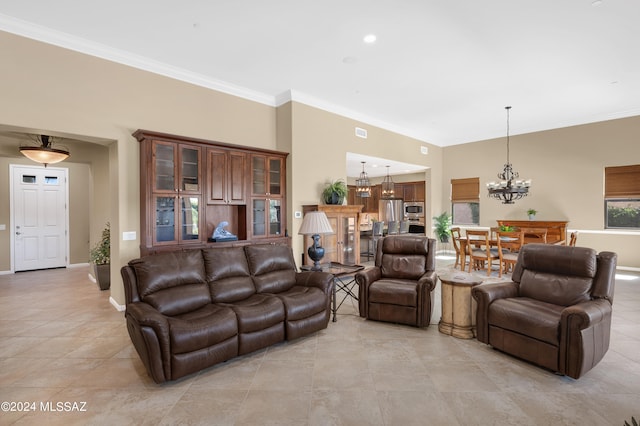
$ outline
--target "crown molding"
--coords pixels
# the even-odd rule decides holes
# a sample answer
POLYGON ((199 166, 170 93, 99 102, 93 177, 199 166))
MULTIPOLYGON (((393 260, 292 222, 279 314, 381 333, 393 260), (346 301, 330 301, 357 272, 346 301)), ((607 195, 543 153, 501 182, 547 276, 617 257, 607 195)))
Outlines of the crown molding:
POLYGON ((8 16, 0 13, 0 30, 42 42, 121 64, 206 88, 271 106, 276 106, 274 97, 270 95, 235 85, 154 60, 117 49, 98 43, 8 16))

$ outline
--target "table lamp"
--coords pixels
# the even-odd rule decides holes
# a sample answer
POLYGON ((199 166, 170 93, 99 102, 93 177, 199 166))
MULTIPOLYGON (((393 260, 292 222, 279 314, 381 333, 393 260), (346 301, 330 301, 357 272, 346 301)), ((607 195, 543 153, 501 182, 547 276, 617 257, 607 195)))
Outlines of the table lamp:
POLYGON ((305 215, 298 234, 303 235, 310 235, 313 240, 313 244, 309 247, 307 252, 309 256, 314 262, 313 269, 316 270, 320 270, 319 262, 323 258, 325 249, 321 247, 319 242, 320 234, 333 234, 334 232, 325 213, 318 211, 309 212, 305 215))

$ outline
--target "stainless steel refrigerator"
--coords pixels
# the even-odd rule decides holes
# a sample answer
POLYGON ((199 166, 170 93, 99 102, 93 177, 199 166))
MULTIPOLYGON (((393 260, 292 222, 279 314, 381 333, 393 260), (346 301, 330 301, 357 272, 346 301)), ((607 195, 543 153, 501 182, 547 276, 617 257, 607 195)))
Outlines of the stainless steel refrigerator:
POLYGON ((383 199, 379 200, 379 220, 385 222, 385 226, 391 221, 400 221, 404 220, 404 207, 402 198, 392 198, 390 199, 383 199))

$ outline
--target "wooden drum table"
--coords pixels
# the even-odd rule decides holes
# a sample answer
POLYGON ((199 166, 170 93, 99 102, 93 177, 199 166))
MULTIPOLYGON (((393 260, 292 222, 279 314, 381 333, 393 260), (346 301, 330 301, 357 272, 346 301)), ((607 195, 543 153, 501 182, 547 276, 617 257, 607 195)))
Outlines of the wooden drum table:
POLYGON ((470 339, 476 337, 476 303, 471 294, 471 288, 482 283, 482 279, 466 272, 454 271, 439 276, 441 283, 442 316, 438 327, 440 332, 459 338, 470 339))

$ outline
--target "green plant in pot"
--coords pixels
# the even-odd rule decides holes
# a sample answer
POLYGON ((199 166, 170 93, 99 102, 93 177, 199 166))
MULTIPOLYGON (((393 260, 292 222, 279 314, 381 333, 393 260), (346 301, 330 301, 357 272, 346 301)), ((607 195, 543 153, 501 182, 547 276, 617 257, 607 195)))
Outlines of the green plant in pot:
POLYGON ((531 208, 527 210, 527 213, 529 217, 529 220, 534 220, 535 218, 536 213, 537 215, 537 210, 531 208))
POLYGON ((439 215, 433 217, 434 221, 436 235, 440 241, 440 242, 447 243, 449 240, 450 231, 452 222, 451 221, 451 215, 446 212, 444 212, 439 215))
POLYGON ((346 183, 341 179, 335 181, 328 184, 324 189, 322 193, 322 197, 325 204, 332 204, 339 205, 343 204, 344 199, 348 193, 348 189, 346 183))
POLYGON ((90 251, 90 261, 94 266, 94 274, 99 286, 100 290, 106 290, 110 288, 110 225, 108 221, 102 232, 101 238, 90 251))

